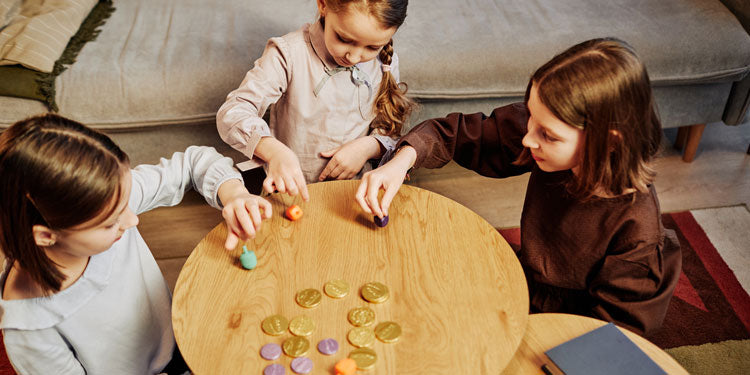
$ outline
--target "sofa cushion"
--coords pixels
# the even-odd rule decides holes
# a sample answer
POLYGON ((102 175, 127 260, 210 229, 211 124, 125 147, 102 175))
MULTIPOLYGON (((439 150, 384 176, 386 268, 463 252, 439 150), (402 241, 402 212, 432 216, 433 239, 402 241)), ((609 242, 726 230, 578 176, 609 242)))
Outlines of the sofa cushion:
MULTIPOLYGON (((394 47, 400 56, 402 79, 409 84, 410 94, 419 99, 496 99, 516 100, 523 95, 528 78, 534 69, 562 50, 578 42, 595 37, 615 36, 630 42, 644 59, 655 86, 722 84, 737 80, 746 74, 750 65, 750 37, 730 12, 717 0, 679 0, 603 2, 599 0, 538 1, 518 0, 492 1, 412 0, 405 23, 396 34, 394 47)), ((260 56, 268 38, 282 35, 316 19, 315 1, 306 0, 246 1, 214 0, 130 0, 116 3, 117 8, 96 40, 82 49, 77 63, 59 77, 57 83, 57 101, 62 114, 102 129, 126 129, 153 125, 213 123, 215 114, 229 92, 237 87, 255 59, 260 56)), ((18 99, 2 97, 0 101, 0 124, 8 124, 44 108, 18 99)))
POLYGON ((583 0, 552 1, 504 0, 500 1, 445 2, 452 6, 436 6, 434 2, 412 1, 409 5, 409 14, 431 13, 431 17, 407 17, 406 25, 398 34, 394 48, 399 52, 402 63, 402 77, 409 83, 412 95, 425 98, 455 98, 523 96, 528 79, 535 69, 566 48, 590 38, 614 36, 626 41, 634 47, 646 65, 654 86, 738 80, 750 70, 750 38, 731 12, 716 0, 641 0, 619 1, 583 0), (435 48, 404 48, 421 45, 435 48), (432 22, 435 19, 452 21, 448 22, 432 22))

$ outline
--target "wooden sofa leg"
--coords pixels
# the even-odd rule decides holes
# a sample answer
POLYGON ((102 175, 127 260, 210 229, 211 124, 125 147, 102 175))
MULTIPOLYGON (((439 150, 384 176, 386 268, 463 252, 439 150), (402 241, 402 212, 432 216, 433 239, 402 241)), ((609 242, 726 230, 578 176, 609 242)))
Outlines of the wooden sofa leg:
POLYGON ((678 150, 683 150, 685 146, 686 141, 689 130, 689 126, 683 126, 678 128, 678 132, 674 143, 674 148, 678 150))
POLYGON ((707 124, 695 124, 697 125, 688 126, 688 133, 686 138, 683 156, 683 162, 692 162, 696 154, 699 143, 706 125, 707 124))

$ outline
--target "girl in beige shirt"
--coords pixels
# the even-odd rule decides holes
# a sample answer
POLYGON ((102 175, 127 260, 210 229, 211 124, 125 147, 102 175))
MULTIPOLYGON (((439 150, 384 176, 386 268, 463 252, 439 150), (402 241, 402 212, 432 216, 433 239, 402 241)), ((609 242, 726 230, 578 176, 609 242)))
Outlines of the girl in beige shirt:
POLYGON ((284 192, 308 199, 306 183, 331 179, 347 179, 357 176, 366 166, 367 160, 379 158, 392 149, 413 104, 405 95, 406 89, 398 83, 398 59, 393 50, 392 37, 406 17, 407 0, 318 0, 319 20, 284 36, 270 39, 263 54, 247 74, 239 88, 230 93, 217 114, 217 127, 222 140, 255 161, 243 164, 249 168, 264 160, 267 176, 263 184, 265 190, 284 192), (270 120, 267 124, 261 117, 270 107, 270 120))

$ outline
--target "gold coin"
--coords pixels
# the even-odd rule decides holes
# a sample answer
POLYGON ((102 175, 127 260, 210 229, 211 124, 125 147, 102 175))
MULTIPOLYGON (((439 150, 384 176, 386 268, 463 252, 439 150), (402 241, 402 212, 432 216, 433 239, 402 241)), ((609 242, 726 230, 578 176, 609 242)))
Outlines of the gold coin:
POLYGON ((289 356, 294 358, 298 357, 303 356, 308 352, 310 345, 309 341, 302 337, 293 336, 285 340, 282 344, 282 348, 285 354, 289 356))
POLYGON ((348 295, 350 288, 349 284, 344 280, 331 280, 324 285, 324 291, 329 297, 336 298, 342 298, 348 295))
POLYGON ((374 367, 375 363, 377 359, 377 354, 373 349, 367 348, 358 348, 349 353, 349 358, 353 359, 356 363, 358 369, 363 370, 368 370, 374 367))
POLYGON ((315 328, 315 324, 313 320, 309 317, 305 316, 298 316, 291 320, 289 324, 289 329, 291 333, 297 336, 310 336, 313 332, 315 328))
POLYGON ((316 289, 309 288, 298 292, 296 296, 296 302, 301 306, 307 308, 311 308, 315 307, 320 304, 322 297, 321 292, 316 289))
POLYGON ((348 335, 348 339, 351 344, 357 347, 371 347, 374 343, 375 339, 375 335, 372 329, 365 327, 355 327, 349 331, 348 335))
POLYGON ((402 331, 400 325, 394 322, 388 321, 379 323, 375 328, 374 332, 376 337, 381 341, 387 343, 392 343, 398 341, 401 335, 402 331))
POLYGON ((287 319, 280 315, 273 315, 263 319, 261 328, 264 332, 269 335, 276 336, 280 335, 286 331, 288 327, 289 323, 287 319))
POLYGON ((389 298, 389 293, 388 289, 384 284, 377 282, 371 282, 365 284, 361 289, 361 294, 363 298, 369 302, 374 303, 381 303, 385 301, 389 298))
POLYGON ((359 307, 351 310, 348 314, 348 319, 351 324, 358 327, 369 326, 374 323, 375 319, 375 312, 371 309, 367 307, 359 307))

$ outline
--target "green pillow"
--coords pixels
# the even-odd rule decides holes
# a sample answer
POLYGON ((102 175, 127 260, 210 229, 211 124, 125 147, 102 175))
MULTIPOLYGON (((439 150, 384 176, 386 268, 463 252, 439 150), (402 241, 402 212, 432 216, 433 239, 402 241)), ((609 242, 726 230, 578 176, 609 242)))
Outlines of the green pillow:
POLYGON ((58 110, 55 100, 55 81, 58 75, 67 69, 69 65, 73 64, 78 54, 86 43, 95 39, 102 30, 98 29, 103 25, 115 9, 111 0, 101 0, 92 10, 83 22, 76 34, 72 36, 61 56, 56 62, 51 73, 42 72, 17 65, 0 66, 0 95, 32 99, 45 103, 50 110, 54 111, 58 110))

